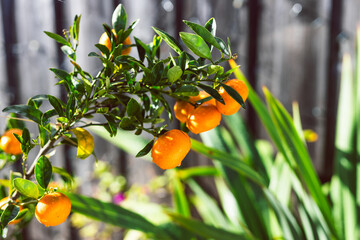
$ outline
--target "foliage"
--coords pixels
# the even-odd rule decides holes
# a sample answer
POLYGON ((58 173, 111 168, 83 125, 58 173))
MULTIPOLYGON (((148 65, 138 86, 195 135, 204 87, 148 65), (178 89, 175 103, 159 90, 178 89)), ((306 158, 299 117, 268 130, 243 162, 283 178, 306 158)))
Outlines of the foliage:
MULTIPOLYGON (((73 211, 111 225, 143 232, 151 239, 354 239, 360 238, 358 216, 358 162, 360 154, 360 29, 358 33, 355 75, 352 74, 350 56, 344 57, 337 122, 335 168, 330 184, 321 184, 312 163, 307 147, 297 104, 293 104, 293 117, 289 114, 280 102, 265 87, 263 90, 265 101, 254 91, 232 59, 230 46, 215 35, 216 24, 214 19, 210 19, 204 26, 184 21, 195 33, 180 33, 181 40, 192 53, 187 52, 177 40, 162 30, 153 28, 157 35, 149 45, 134 37, 139 59, 121 54, 122 46, 121 42, 129 36, 138 21, 127 26, 126 10, 120 5, 113 13, 112 24, 117 36, 110 51, 104 46, 96 44, 102 55, 93 52, 88 55, 98 58, 104 67, 95 77, 88 73, 76 63, 80 17, 75 17, 74 23, 64 37, 46 31, 47 35, 59 42, 74 67, 71 73, 58 69, 51 69, 59 80, 58 84, 64 86, 68 93, 66 102, 50 95, 41 95, 31 98, 27 104, 7 107, 3 111, 22 115, 38 125, 39 136, 32 139, 27 129, 23 128, 26 133, 19 137, 23 151, 23 173, 10 173, 10 178, 2 181, 2 185, 8 187, 11 198, 31 207, 46 192, 53 173, 61 173, 64 177, 69 175, 51 165, 51 160, 46 156, 58 143, 74 145, 81 149, 87 149, 77 156, 88 156, 88 149, 80 143, 89 141, 78 136, 89 136, 89 132, 75 134, 76 138, 72 138, 70 132, 88 127, 92 131, 113 141, 131 131, 138 135, 145 131, 155 136, 161 135, 166 127, 162 114, 164 110, 172 119, 172 112, 167 97, 184 100, 189 96, 197 95, 199 89, 203 89, 219 102, 223 101, 216 90, 234 73, 236 78, 245 82, 249 90, 249 101, 271 138, 271 142, 253 139, 240 115, 225 116, 226 125, 201 134, 203 143, 192 139, 191 146, 193 150, 214 160, 214 166, 204 166, 192 168, 167 170, 168 182, 173 198, 173 208, 158 206, 158 213, 166 216, 162 222, 155 222, 153 218, 143 216, 138 209, 131 209, 108 202, 74 193, 67 193, 72 203, 73 211), (218 200, 206 192, 194 179, 202 176, 213 177, 217 191, 218 200), (164 40, 174 51, 176 55, 160 60, 160 44, 164 40), (30 168, 26 168, 28 154, 37 145, 42 146, 30 168), (107 120, 101 124, 87 120, 95 115, 101 115, 107 120), (225 72, 219 64, 230 59, 231 70, 225 72), (215 48, 221 52, 221 58, 215 61, 210 52, 215 48), (48 101, 52 107, 45 111, 41 108, 42 101, 48 101), (194 206, 201 219, 196 219, 190 210, 194 206), (191 197, 185 194, 185 187, 191 190, 191 197), (35 171, 36 182, 29 180, 35 171)), ((6 235, 8 223, 18 215, 19 209, 14 203, 0 212, 2 236, 6 235)), ((138 154, 147 158, 145 149, 150 151, 146 140, 140 138, 127 138, 127 144, 118 146, 135 154, 131 140, 139 142, 146 147, 138 154)), ((20 159, 4 155, 6 164, 20 159)), ((114 41, 110 25, 104 25, 105 30, 114 41)))

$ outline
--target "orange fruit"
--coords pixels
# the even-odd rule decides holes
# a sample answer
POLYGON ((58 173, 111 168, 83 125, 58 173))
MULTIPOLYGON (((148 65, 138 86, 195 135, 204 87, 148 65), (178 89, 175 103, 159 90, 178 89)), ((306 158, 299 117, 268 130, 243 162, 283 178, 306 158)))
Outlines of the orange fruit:
POLYGON ((5 152, 9 154, 17 155, 22 153, 21 146, 21 144, 16 138, 13 134, 13 133, 17 134, 21 136, 22 135, 22 131, 21 129, 13 128, 14 129, 10 129, 4 133, 0 140, 0 148, 5 152))
MULTIPOLYGON (((0 200, 0 206, 1 210, 5 210, 8 205, 9 197, 6 197, 0 200)), ((13 220, 8 223, 10 224, 15 224, 19 223, 22 219, 22 218, 14 220, 13 220)), ((19 212, 24 208, 22 206, 18 206, 20 207, 19 212)))
POLYGON ((59 192, 54 192, 45 195, 40 199, 36 206, 35 215, 38 221, 43 224, 47 227, 52 226, 56 226, 62 223, 66 220, 69 215, 71 211, 71 202, 69 198, 65 195, 59 192))
MULTIPOLYGON (((175 116, 181 123, 185 123, 189 114, 196 108, 191 104, 188 102, 181 100, 177 100, 174 106, 174 110, 175 116)), ((200 91, 198 95, 190 97, 189 100, 190 102, 194 103, 199 100, 206 98, 210 96, 207 92, 204 91, 200 91)), ((214 98, 213 98, 208 101, 204 102, 203 104, 207 103, 211 104, 216 105, 216 102, 214 98)))
MULTIPOLYGON (((218 101, 216 101, 216 106, 218 110, 221 114, 227 115, 231 115, 237 112, 241 107, 241 105, 227 93, 223 87, 219 88, 219 93, 222 97, 224 99, 225 105, 221 103, 218 101)), ((246 100, 249 92, 247 87, 245 83, 244 82, 237 79, 231 79, 226 82, 225 85, 232 87, 235 91, 237 91, 242 98, 245 103, 246 100)))
MULTIPOLYGON (((105 31, 101 36, 99 40, 99 44, 105 45, 109 50, 110 51, 111 51, 112 45, 109 37, 105 31)), ((122 55, 128 55, 130 53, 131 49, 131 47, 126 47, 126 48, 122 50, 122 55)), ((131 45, 131 42, 130 37, 128 37, 124 40, 123 45, 131 45)), ((116 33, 114 29, 112 29, 112 31, 116 39, 116 33)))
POLYGON ((219 125, 221 120, 221 114, 217 109, 217 107, 212 104, 208 103, 206 103, 202 104, 193 110, 188 116, 186 123, 187 128, 192 132, 195 134, 198 134, 212 129, 219 125))
POLYGON ((151 157, 152 157, 152 161, 162 169, 169 169, 174 168, 180 165, 182 161, 190 150, 191 146, 190 138, 186 133, 182 131, 177 129, 172 130, 168 131, 159 137, 155 142, 152 148, 151 157))

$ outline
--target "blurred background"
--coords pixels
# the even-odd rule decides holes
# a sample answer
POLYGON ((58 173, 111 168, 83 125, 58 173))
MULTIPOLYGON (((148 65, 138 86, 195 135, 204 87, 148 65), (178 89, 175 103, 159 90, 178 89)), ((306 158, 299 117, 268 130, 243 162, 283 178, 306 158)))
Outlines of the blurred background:
MULTIPOLYGON (((111 24, 111 15, 115 7, 122 2, 128 14, 128 23, 140 18, 139 23, 132 34, 145 42, 151 42, 154 34, 150 26, 155 26, 175 36, 181 31, 188 31, 182 21, 183 19, 202 24, 213 16, 217 22, 217 35, 224 39, 229 36, 233 53, 237 53, 238 57, 237 62, 255 89, 260 93, 263 85, 267 86, 291 113, 291 105, 294 100, 299 103, 304 129, 313 129, 318 135, 318 141, 309 144, 309 149, 322 182, 327 181, 331 174, 334 149, 334 133, 340 66, 342 55, 354 48, 355 29, 360 20, 360 1, 356 0, 175 0, 75 0, 0 0, 0 108, 14 104, 26 103, 29 98, 38 94, 50 94, 60 97, 64 97, 60 87, 55 87, 56 79, 48 69, 52 67, 70 70, 68 61, 55 41, 46 36, 43 31, 55 32, 62 35, 62 31, 71 25, 75 14, 82 15, 80 27, 80 45, 78 53, 78 61, 85 70, 94 74, 101 68, 101 64, 97 59, 87 57, 88 53, 97 50, 94 46, 104 30, 102 24, 111 24)), ((96 139, 96 153, 99 159, 109 162, 116 173, 124 175, 129 184, 144 184, 154 177, 162 173, 158 167, 124 152, 101 139, 96 139)), ((64 149, 56 155, 55 165, 63 166, 71 173, 80 177, 79 191, 85 194, 92 192, 93 186, 91 180, 95 159, 80 160, 75 159, 72 150, 64 149)), ((78 232, 67 223, 55 228, 48 229, 34 221, 24 235, 24 239, 49 239, 50 235, 57 239, 79 239, 78 232)), ((262 128, 251 107, 241 111, 253 135, 258 138, 268 138, 266 133, 262 128)), ((183 163, 186 166, 212 164, 209 160, 191 153, 183 163)), ((0 132, 5 128, 6 118, 0 118, 0 132)), ((168 56, 168 48, 164 42, 162 52, 162 56, 168 56)), ((130 55, 137 56, 136 49, 132 49, 130 55)))

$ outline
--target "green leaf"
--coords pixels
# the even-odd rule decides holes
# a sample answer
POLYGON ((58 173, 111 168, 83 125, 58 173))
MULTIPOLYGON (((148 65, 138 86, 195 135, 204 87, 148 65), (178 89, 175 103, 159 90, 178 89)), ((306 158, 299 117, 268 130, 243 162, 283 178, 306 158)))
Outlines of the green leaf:
POLYGON ((239 93, 231 87, 224 84, 221 84, 221 85, 230 96, 235 100, 245 109, 246 109, 246 106, 243 99, 239 93))
POLYGON ((119 123, 119 127, 125 130, 135 130, 136 128, 136 127, 133 123, 133 122, 130 118, 124 117, 121 120, 120 125, 119 123))
POLYGON ((68 90, 69 91, 74 89, 74 87, 71 80, 71 75, 67 72, 65 71, 60 69, 50 68, 51 71, 55 73, 56 76, 60 79, 59 83, 65 82, 68 90))
POLYGON ((57 34, 51 32, 45 31, 43 32, 51 38, 55 40, 59 43, 63 45, 65 45, 69 46, 69 44, 65 38, 57 34))
POLYGON ((174 92, 178 95, 185 96, 197 96, 199 93, 199 91, 195 86, 191 85, 185 85, 187 84, 183 85, 174 92))
POLYGON ((140 104, 135 100, 136 99, 131 98, 128 103, 126 109, 127 115, 131 117, 140 114, 141 108, 140 104))
POLYGON ((154 225, 150 222, 140 215, 136 213, 114 204, 105 202, 92 198, 76 194, 70 193, 65 194, 70 198, 72 206, 72 211, 79 213, 96 220, 116 226, 128 229, 133 229, 147 233, 155 235, 155 239, 171 239, 169 235, 165 231, 158 227, 154 225))
POLYGON ((180 36, 183 41, 188 48, 195 54, 200 57, 212 60, 212 58, 210 50, 208 46, 204 40, 199 36, 194 34, 184 32, 180 32, 180 36))
POLYGON ((42 112, 38 109, 34 108, 33 106, 25 105, 14 105, 7 107, 2 110, 3 112, 7 112, 14 113, 24 116, 30 119, 39 124, 41 124, 41 122, 42 112))
POLYGON ((125 30, 126 25, 127 21, 127 15, 125 10, 122 4, 119 4, 114 11, 112 17, 112 24, 117 34, 120 30, 125 30))
POLYGON ((244 234, 241 234, 228 231, 205 224, 197 220, 190 219, 177 214, 169 213, 167 214, 176 222, 190 231, 207 239, 224 240, 232 240, 253 239, 248 236, 244 234))
POLYGON ((216 29, 217 27, 216 22, 214 18, 211 18, 206 22, 205 27, 214 37, 216 34, 216 29))
POLYGON ((154 143, 154 139, 152 140, 148 143, 147 143, 145 147, 137 153, 136 157, 141 157, 146 155, 150 152, 152 148, 154 143))
POLYGON ((198 35, 204 40, 208 43, 212 45, 218 49, 221 50, 221 47, 213 35, 209 30, 202 26, 198 24, 188 21, 184 20, 184 23, 188 26, 198 35))
POLYGON ((51 105, 53 106, 57 113, 60 117, 64 117, 65 115, 63 109, 63 104, 61 100, 51 95, 48 95, 48 99, 51 105))
POLYGON ((14 188, 21 194, 28 197, 32 198, 37 199, 39 192, 38 188, 36 184, 26 179, 20 178, 15 178, 13 181, 14 188))
POLYGON ((81 14, 80 16, 76 15, 75 15, 73 24, 71 29, 72 31, 73 40, 74 38, 77 42, 79 40, 79 36, 80 26, 81 14))
POLYGON ((171 83, 173 83, 178 80, 182 76, 183 72, 180 66, 174 66, 168 70, 167 75, 168 78, 171 83))
POLYGON ((174 51, 180 55, 182 52, 183 51, 180 45, 177 40, 164 31, 154 27, 152 27, 155 32, 171 47, 174 51))
POLYGON ((51 163, 47 157, 43 156, 41 156, 37 162, 35 168, 35 177, 38 184, 44 189, 46 189, 51 180, 52 176, 52 167, 51 163))
POLYGON ((64 53, 69 57, 74 60, 76 59, 76 53, 68 46, 62 46, 61 49, 63 53, 64 53))
POLYGON ((209 94, 216 100, 222 103, 222 104, 226 104, 225 103, 223 99, 220 94, 216 90, 209 86, 202 84, 197 85, 209 94))
POLYGON ((190 207, 185 193, 185 189, 183 185, 178 177, 172 177, 170 182, 173 190, 172 189, 173 195, 173 200, 176 212, 186 217, 190 217, 191 216, 190 211, 190 207))
POLYGON ((219 45, 222 52, 227 55, 231 55, 230 54, 229 48, 226 44, 221 38, 215 37, 215 38, 219 45))
POLYGON ((15 219, 19 212, 19 206, 13 205, 11 204, 10 206, 10 203, 2 213, 0 219, 2 227, 8 225, 9 222, 15 219))
POLYGON ((67 103, 66 108, 66 115, 68 119, 72 119, 72 116, 73 118, 75 112, 74 112, 75 110, 76 100, 74 92, 70 94, 70 96, 67 103))
POLYGON ((52 169, 52 172, 60 175, 65 182, 72 184, 74 182, 74 178, 64 169, 63 168, 55 167, 53 165, 52 169))

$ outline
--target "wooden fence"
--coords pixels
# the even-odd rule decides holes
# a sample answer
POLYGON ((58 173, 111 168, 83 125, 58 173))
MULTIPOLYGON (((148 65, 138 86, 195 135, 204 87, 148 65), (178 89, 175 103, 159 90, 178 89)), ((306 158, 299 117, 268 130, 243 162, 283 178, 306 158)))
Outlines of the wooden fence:
MULTIPOLYGON (((260 92, 263 85, 267 86, 290 112, 293 100, 299 102, 304 128, 314 129, 319 134, 319 141, 308 145, 316 167, 320 173, 322 180, 326 181, 331 173, 335 119, 341 57, 344 52, 350 52, 354 47, 354 40, 356 25, 360 20, 360 2, 356 0, 186 0, 110 0, 106 1, 96 0, 0 0, 0 109, 10 104, 26 103, 27 99, 37 94, 48 93, 59 97, 63 95, 59 87, 54 87, 55 81, 53 74, 48 70, 50 67, 69 68, 69 63, 59 49, 57 44, 43 33, 44 30, 60 33, 69 27, 75 14, 82 14, 80 38, 79 61, 88 72, 95 73, 101 68, 99 61, 87 57, 88 52, 96 51, 94 45, 103 31, 102 23, 110 24, 112 11, 120 2, 124 4, 130 20, 141 19, 133 34, 145 42, 150 42, 154 34, 150 26, 156 26, 172 34, 185 30, 185 26, 180 20, 185 19, 203 24, 211 17, 216 17, 218 28, 218 35, 223 38, 229 36, 232 44, 232 48, 239 56, 237 61, 242 67, 255 89, 260 92)), ((99 158, 110 162, 118 172, 127 176, 129 183, 145 183, 154 176, 161 173, 156 166, 133 157, 98 139, 96 151, 99 158)), ((64 167, 71 172, 84 178, 80 190, 84 193, 91 192, 92 185, 85 180, 91 177, 94 160, 75 161, 73 152, 64 149, 57 157, 54 164, 64 167)), ((23 234, 24 239, 61 239, 79 239, 78 232, 66 223, 57 228, 48 229, 34 221, 23 234)), ((244 114, 250 129, 256 137, 266 138, 266 133, 262 130, 253 110, 249 108, 244 114)), ((206 164, 210 161, 191 154, 192 164, 206 164)), ((5 119, 0 117, 0 130, 4 129, 5 119)), ((137 55, 134 49, 131 54, 137 55)))

